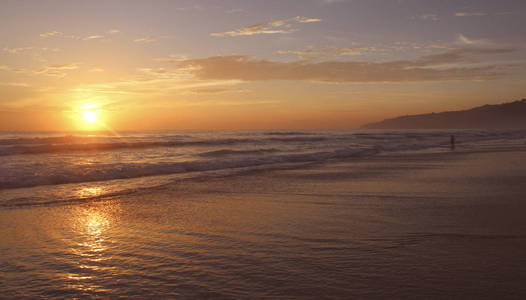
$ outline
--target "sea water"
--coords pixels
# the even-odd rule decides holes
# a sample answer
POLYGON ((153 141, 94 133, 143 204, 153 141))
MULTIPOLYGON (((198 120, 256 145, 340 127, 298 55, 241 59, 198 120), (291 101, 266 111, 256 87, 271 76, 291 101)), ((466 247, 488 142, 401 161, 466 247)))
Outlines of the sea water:
POLYGON ((438 152, 451 150, 450 135, 456 136, 455 152, 526 144, 526 130, 449 130, 443 131, 423 130, 388 131, 368 130, 342 131, 217 131, 201 132, 160 131, 115 133, 105 132, 0 132, 0 206, 18 206, 90 199, 130 193, 146 188, 155 187, 179 180, 204 176, 225 175, 249 169, 273 168, 289 164, 302 164, 363 157, 388 153, 403 153, 413 151, 429 151, 438 152))

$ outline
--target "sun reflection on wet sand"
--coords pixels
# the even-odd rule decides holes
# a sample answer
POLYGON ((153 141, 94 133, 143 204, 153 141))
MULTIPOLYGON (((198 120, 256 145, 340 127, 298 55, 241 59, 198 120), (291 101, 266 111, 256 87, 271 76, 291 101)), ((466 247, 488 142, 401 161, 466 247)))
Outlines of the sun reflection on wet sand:
POLYGON ((76 193, 79 198, 89 198, 98 196, 102 194, 104 188, 96 186, 94 187, 84 187, 77 191, 76 193))
POLYGON ((106 248, 105 243, 107 237, 105 233, 111 226, 113 217, 109 211, 109 207, 104 206, 107 205, 113 206, 113 204, 103 203, 99 203, 95 204, 91 204, 85 207, 79 207, 76 216, 76 220, 74 221, 73 228, 82 241, 78 243, 79 248, 77 250, 81 256, 88 257, 99 256, 94 254, 103 252, 106 248))
MULTIPOLYGON (((119 205, 110 201, 101 202, 91 203, 73 208, 70 222, 74 241, 70 249, 70 253, 76 257, 75 267, 78 271, 65 274, 70 288, 78 289, 82 291, 91 290, 95 291, 101 287, 94 283, 98 277, 104 275, 117 267, 108 265, 107 261, 112 259, 112 256, 107 253, 112 244, 112 239, 109 232, 117 219, 117 214, 119 210, 119 205)), ((84 195, 96 195, 102 189, 96 188, 86 188, 78 192, 84 195)))

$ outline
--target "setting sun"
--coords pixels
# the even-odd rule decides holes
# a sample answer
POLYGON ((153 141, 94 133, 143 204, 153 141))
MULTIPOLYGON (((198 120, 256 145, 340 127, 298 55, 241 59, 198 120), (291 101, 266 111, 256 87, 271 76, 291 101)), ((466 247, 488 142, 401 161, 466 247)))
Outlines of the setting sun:
POLYGON ((98 121, 98 115, 96 111, 86 111, 82 113, 83 118, 85 122, 89 123, 93 123, 97 121, 98 121))

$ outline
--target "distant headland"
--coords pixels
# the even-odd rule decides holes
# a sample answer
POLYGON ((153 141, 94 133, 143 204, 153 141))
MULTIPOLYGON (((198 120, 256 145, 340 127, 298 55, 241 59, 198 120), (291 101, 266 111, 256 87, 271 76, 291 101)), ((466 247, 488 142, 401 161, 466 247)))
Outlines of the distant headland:
POLYGON ((484 128, 491 129, 522 128, 526 128, 526 98, 518 101, 494 105, 485 105, 466 110, 441 112, 442 113, 434 113, 402 116, 390 119, 386 119, 376 123, 371 123, 363 125, 360 129, 471 129, 480 129, 484 128))

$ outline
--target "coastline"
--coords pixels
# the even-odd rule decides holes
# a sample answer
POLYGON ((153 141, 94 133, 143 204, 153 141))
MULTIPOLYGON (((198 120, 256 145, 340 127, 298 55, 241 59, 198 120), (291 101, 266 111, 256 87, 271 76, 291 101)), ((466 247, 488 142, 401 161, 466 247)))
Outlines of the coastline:
POLYGON ((287 298, 292 296, 305 298, 358 297, 520 298, 526 295, 522 271, 526 266, 523 251, 526 246, 526 223, 522 215, 526 208, 522 184, 526 179, 526 166, 516 162, 526 161, 525 149, 496 151, 388 155, 310 164, 305 166, 251 171, 229 176, 186 180, 131 194, 84 202, 0 209, 0 232, 5 238, 0 249, 3 258, 2 273, 7 274, 0 286, 6 297, 67 296, 105 297, 128 296, 147 293, 154 296, 234 298, 287 298), (32 277, 30 287, 24 288, 28 277, 32 277))

